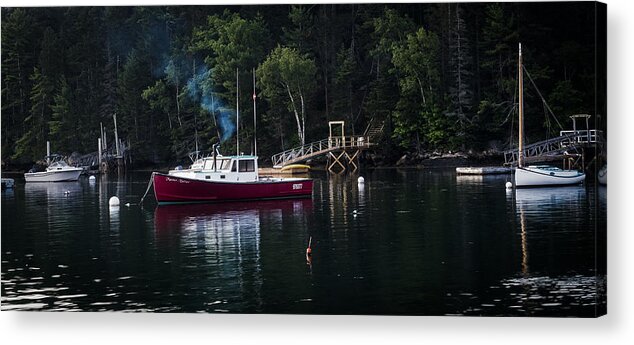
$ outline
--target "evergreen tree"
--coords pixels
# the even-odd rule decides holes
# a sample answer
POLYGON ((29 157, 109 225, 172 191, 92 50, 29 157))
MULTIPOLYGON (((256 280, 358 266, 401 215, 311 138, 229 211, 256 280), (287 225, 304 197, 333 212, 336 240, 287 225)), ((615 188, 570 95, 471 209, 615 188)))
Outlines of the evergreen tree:
POLYGON ((474 101, 474 95, 472 81, 473 72, 472 67, 472 58, 470 50, 470 43, 467 34, 467 28, 463 17, 463 13, 459 4, 456 4, 456 8, 453 20, 453 25, 451 29, 451 39, 449 47, 450 51, 450 68, 451 82, 448 94, 450 101, 449 107, 446 112, 446 115, 454 119, 457 128, 455 144, 462 145, 467 144, 470 127, 474 119, 473 105, 474 101))
POLYGON ((16 143, 16 151, 13 158, 18 159, 22 157, 31 160, 35 160, 41 158, 44 154, 49 133, 48 124, 51 114, 51 108, 55 86, 50 77, 40 72, 39 68, 35 68, 30 78, 33 85, 30 96, 32 106, 29 114, 24 120, 26 131, 16 143))
POLYGON ((440 76, 438 68, 438 63, 440 51, 438 36, 421 28, 414 33, 408 35, 406 41, 393 47, 393 56, 392 60, 395 67, 399 72, 399 82, 400 98, 396 106, 394 122, 394 135, 399 138, 402 146, 407 147, 413 142, 416 149, 420 153, 423 140, 434 145, 442 145, 449 129, 443 126, 442 119, 439 113, 439 92, 440 76))
POLYGON ((11 9, 6 18, 4 15, 8 9, 3 8, 2 28, 1 32, 2 58, 1 68, 2 72, 2 144, 3 160, 14 154, 16 134, 25 132, 24 118, 28 116, 29 102, 28 94, 30 89, 28 77, 33 65, 33 58, 31 48, 34 25, 32 17, 27 9, 19 8, 11 9))
POLYGON ((71 107, 74 102, 72 98, 72 92, 66 80, 62 78, 59 84, 59 90, 53 100, 54 102, 51 107, 52 112, 51 119, 48 124, 49 126, 49 135, 51 139, 60 152, 68 152, 76 149, 78 143, 77 138, 77 127, 78 119, 74 118, 74 113, 71 107))

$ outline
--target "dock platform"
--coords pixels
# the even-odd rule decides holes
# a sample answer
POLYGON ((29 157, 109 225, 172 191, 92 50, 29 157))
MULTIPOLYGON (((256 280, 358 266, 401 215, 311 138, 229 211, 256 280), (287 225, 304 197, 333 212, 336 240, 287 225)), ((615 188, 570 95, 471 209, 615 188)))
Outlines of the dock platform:
POLYGON ((456 167, 456 173, 460 175, 484 175, 505 174, 510 174, 514 172, 513 168, 509 167, 456 167))

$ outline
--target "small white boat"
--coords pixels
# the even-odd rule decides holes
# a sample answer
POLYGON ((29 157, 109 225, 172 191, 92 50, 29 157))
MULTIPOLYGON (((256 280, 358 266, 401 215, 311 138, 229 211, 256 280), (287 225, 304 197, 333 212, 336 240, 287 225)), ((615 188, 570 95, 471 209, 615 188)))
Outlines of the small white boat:
POLYGON ((582 183, 585 179, 585 173, 575 170, 564 170, 556 167, 544 165, 524 167, 524 135, 523 92, 523 72, 521 44, 519 46, 518 69, 519 99, 518 109, 519 117, 519 141, 518 166, 515 171, 515 187, 529 187, 548 186, 571 185, 582 183))
POLYGON ((516 187, 547 186, 568 185, 581 184, 585 179, 585 174, 576 170, 563 170, 557 167, 543 165, 538 166, 518 167, 515 172, 515 183, 516 187))
POLYGON ((63 161, 61 156, 57 155, 49 156, 51 162, 44 172, 29 172, 24 174, 25 180, 27 182, 52 182, 73 181, 77 181, 83 169, 81 168, 69 166, 65 161, 63 161))
POLYGON ((14 179, 10 178, 2 178, 1 181, 2 189, 11 189, 13 188, 15 183, 14 179))

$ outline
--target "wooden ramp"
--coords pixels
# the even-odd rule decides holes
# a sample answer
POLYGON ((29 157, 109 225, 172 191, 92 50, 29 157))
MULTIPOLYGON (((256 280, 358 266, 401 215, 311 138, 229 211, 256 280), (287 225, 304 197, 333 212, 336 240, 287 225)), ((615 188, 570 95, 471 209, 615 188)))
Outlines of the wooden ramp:
MULTIPOLYGON (((526 163, 551 161, 578 156, 585 147, 595 146, 604 151, 605 143, 602 131, 598 130, 578 130, 576 131, 561 131, 560 136, 531 144, 524 147, 523 153, 526 163)), ((516 149, 504 151, 505 165, 510 166, 517 166, 519 151, 516 149)))
POLYGON ((272 161, 273 167, 279 169, 289 165, 305 162, 310 159, 322 156, 326 156, 328 160, 327 169, 331 172, 344 172, 348 166, 352 171, 357 171, 359 160, 360 152, 371 147, 376 140, 381 137, 384 126, 384 121, 377 121, 371 119, 363 135, 359 136, 345 136, 345 121, 329 121, 329 137, 324 139, 278 153, 271 157, 272 161))
POLYGON ((273 167, 279 169, 288 165, 303 162, 316 157, 332 154, 336 160, 340 160, 344 155, 334 155, 334 153, 341 152, 348 150, 360 150, 369 148, 372 144, 367 140, 365 136, 348 136, 346 137, 332 137, 324 139, 278 153, 272 156, 273 167))

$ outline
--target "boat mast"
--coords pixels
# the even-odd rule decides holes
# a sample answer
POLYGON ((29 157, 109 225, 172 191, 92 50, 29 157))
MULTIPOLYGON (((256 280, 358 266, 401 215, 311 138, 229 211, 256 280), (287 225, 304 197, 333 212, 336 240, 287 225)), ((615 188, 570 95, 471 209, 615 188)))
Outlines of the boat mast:
POLYGON ((524 167, 524 155, 523 151, 524 147, 524 129, 523 106, 523 83, 522 58, 521 43, 519 43, 518 73, 519 95, 519 142, 518 163, 518 167, 524 167))
POLYGON ((253 97, 252 95, 253 101, 253 111, 254 131, 254 156, 257 156, 257 127, 256 116, 257 112, 256 103, 256 81, 255 68, 253 68, 253 97))
POLYGON ((236 70, 236 156, 239 156, 239 71, 237 67, 236 70))

